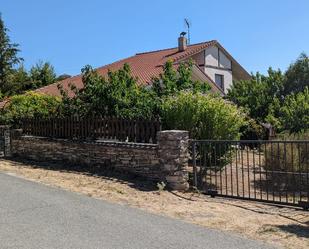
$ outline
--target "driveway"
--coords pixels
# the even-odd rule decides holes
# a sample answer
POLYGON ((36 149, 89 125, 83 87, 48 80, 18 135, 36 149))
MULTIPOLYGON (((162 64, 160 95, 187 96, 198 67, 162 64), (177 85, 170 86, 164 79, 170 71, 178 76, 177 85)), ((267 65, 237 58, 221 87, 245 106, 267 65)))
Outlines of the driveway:
POLYGON ((48 248, 97 249, 101 248, 118 249, 129 249, 164 248, 186 249, 190 248, 199 249, 221 249, 225 248, 232 249, 264 249, 275 248, 259 242, 246 239, 239 236, 194 225, 177 220, 147 213, 137 209, 110 203, 74 193, 28 181, 17 177, 0 173, 0 241, 1 249, 11 248, 26 249, 48 248))

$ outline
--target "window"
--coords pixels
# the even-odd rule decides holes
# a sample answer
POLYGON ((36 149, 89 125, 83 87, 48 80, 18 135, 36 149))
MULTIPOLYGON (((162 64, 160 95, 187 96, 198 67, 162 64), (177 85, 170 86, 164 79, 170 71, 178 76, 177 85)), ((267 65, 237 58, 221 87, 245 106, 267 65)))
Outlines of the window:
POLYGON ((224 89, 224 75, 219 74, 215 74, 215 82, 223 91, 224 89))

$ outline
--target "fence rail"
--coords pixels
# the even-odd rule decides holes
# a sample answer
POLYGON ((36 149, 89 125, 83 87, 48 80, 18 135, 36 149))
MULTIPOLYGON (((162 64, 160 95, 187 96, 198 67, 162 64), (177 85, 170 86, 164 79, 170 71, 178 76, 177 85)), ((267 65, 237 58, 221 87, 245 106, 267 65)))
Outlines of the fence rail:
POLYGON ((110 117, 103 117, 105 118, 98 117, 86 118, 70 117, 68 118, 39 119, 35 118, 22 120, 21 124, 24 134, 29 135, 46 137, 72 139, 107 139, 132 142, 145 143, 156 143, 156 133, 161 130, 161 123, 159 119, 147 120, 128 120, 120 118, 110 117))
POLYGON ((194 184, 200 189, 213 196, 217 195, 219 196, 253 200, 287 205, 300 206, 308 210, 309 206, 309 141, 231 141, 204 140, 192 142, 193 175, 194 184))

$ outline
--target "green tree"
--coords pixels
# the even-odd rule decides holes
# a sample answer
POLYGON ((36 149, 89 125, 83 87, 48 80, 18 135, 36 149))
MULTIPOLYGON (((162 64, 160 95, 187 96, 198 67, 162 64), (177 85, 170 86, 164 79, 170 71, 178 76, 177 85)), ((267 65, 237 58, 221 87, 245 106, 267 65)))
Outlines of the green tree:
POLYGON ((202 83, 192 80, 192 62, 186 62, 178 65, 178 70, 174 69, 172 62, 167 62, 164 66, 163 73, 157 78, 153 79, 154 83, 152 87, 147 87, 137 84, 138 79, 132 76, 129 65, 126 64, 118 70, 113 72, 109 71, 106 78, 99 75, 88 65, 82 70, 84 87, 83 89, 78 89, 73 86, 71 87, 76 96, 70 99, 67 92, 60 88, 63 98, 63 109, 64 115, 71 115, 76 113, 82 116, 97 115, 113 115, 128 118, 151 118, 160 115, 160 111, 162 100, 166 97, 177 93, 182 90, 206 92, 210 89, 208 83, 202 83))
POLYGON ((31 79, 31 84, 30 88, 33 89, 34 89, 48 85, 54 83, 57 79, 57 77, 53 66, 48 62, 44 62, 44 63, 41 61, 38 63, 30 69, 29 75, 31 79))
POLYGON ((309 129, 309 87, 306 87, 303 92, 300 92, 287 96, 281 109, 281 113, 280 118, 283 129, 294 133, 303 132, 309 129))
POLYGON ((129 118, 151 118, 156 112, 156 103, 152 91, 137 84, 137 79, 131 75, 131 71, 129 65, 125 64, 124 66, 115 72, 109 71, 106 78, 99 75, 90 66, 86 66, 82 71, 83 75, 82 79, 84 84, 84 88, 78 89, 74 86, 71 87, 75 94, 75 97, 69 98, 67 93, 60 87, 63 98, 63 111, 64 115, 68 115, 77 114, 81 116, 101 115, 122 117, 129 118))
POLYGON ((11 87, 12 74, 14 70, 14 66, 21 62, 22 58, 18 56, 19 49, 18 48, 19 45, 15 43, 11 43, 10 38, 7 34, 9 30, 6 28, 2 18, 0 14, 0 90, 5 96, 10 91, 11 87))
POLYGON ((163 67, 163 73, 160 74, 159 77, 154 77, 152 80, 153 83, 152 88, 156 95, 160 98, 166 96, 172 95, 182 90, 190 90, 196 92, 201 92, 206 93, 211 89, 208 83, 204 82, 194 81, 192 77, 192 72, 193 62, 191 60, 180 63, 177 68, 175 69, 172 61, 167 61, 163 67))
POLYGON ((28 74, 27 70, 25 69, 23 64, 21 64, 17 69, 13 70, 13 71, 10 78, 10 89, 7 93, 7 95, 11 95, 23 93, 24 91, 29 90, 32 88, 32 83, 31 79, 28 74))
POLYGON ((294 93, 302 92, 307 87, 309 87, 309 60, 308 56, 304 53, 302 53, 296 61, 295 63, 292 63, 285 73, 285 77, 283 93, 284 96, 294 93))
POLYGON ((252 80, 234 82, 232 86, 228 91, 227 98, 235 103, 239 106, 243 107, 248 110, 249 116, 263 123, 269 112, 269 109, 272 103, 274 98, 281 98, 281 93, 283 84, 284 76, 280 70, 276 71, 271 68, 269 68, 267 77, 258 73, 256 75, 252 75, 252 80))

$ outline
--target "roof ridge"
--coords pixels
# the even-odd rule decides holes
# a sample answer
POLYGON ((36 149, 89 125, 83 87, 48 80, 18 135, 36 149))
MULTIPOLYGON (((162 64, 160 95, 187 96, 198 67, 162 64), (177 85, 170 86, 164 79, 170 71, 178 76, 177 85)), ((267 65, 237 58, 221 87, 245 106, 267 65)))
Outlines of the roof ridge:
MULTIPOLYGON (((141 55, 146 54, 160 52, 162 51, 175 49, 178 47, 172 47, 170 48, 162 49, 150 51, 142 52, 134 54, 137 55, 141 55)), ((215 42, 218 42, 215 40, 209 40, 211 41, 206 41, 193 44, 188 45, 187 47, 188 47, 204 44, 215 42)))
POLYGON ((183 54, 179 55, 176 57, 174 59, 175 62, 193 55, 200 52, 202 50, 214 44, 217 44, 218 43, 217 40, 210 40, 212 41, 205 42, 194 44, 192 45, 204 45, 201 47, 197 48, 194 50, 188 53, 183 54))

